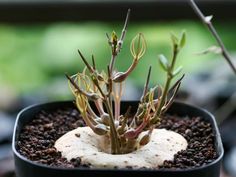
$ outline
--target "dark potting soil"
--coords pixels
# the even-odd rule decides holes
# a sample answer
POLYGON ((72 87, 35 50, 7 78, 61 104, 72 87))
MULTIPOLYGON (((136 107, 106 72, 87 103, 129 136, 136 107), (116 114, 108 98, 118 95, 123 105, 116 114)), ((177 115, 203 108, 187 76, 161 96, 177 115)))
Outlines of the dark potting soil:
MULTIPOLYGON (((72 108, 66 108, 49 112, 43 111, 36 115, 32 122, 25 126, 20 134, 19 140, 17 143, 17 149, 22 155, 33 161, 51 166, 70 168, 79 167, 89 167, 89 165, 82 165, 80 159, 74 159, 69 162, 64 158, 61 157, 61 153, 54 148, 54 144, 57 139, 69 131, 81 126, 85 125, 77 110, 72 108)), ((188 145, 187 149, 177 153, 175 156, 173 161, 165 161, 163 165, 158 168, 168 169, 173 168, 173 169, 180 168, 182 169, 187 168, 191 168, 201 166, 211 162, 218 157, 214 145, 214 137, 210 123, 206 122, 199 117, 194 117, 190 119, 188 117, 182 118, 175 116, 167 115, 162 120, 159 128, 165 128, 179 133, 187 139, 188 145)))

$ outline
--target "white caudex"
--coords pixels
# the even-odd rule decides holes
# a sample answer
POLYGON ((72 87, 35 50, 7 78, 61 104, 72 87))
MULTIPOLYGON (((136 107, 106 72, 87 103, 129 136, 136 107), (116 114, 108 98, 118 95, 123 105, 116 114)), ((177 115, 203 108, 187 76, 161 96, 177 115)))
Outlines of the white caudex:
MULTIPOLYGON (((126 168, 130 166, 133 168, 143 168, 143 167, 152 169, 162 165, 165 160, 173 160, 176 153, 187 148, 187 142, 185 138, 179 134, 165 129, 154 129, 151 136, 149 143, 139 148, 135 151, 125 154, 114 154, 116 155, 110 153, 110 143, 105 136, 100 136, 96 134, 88 127, 80 127, 67 133, 57 140, 55 144, 56 149, 61 152, 62 156, 69 161, 74 158, 80 158, 82 164, 89 164, 91 168, 126 168)), ((144 132, 143 132, 139 135, 142 136, 144 132)))

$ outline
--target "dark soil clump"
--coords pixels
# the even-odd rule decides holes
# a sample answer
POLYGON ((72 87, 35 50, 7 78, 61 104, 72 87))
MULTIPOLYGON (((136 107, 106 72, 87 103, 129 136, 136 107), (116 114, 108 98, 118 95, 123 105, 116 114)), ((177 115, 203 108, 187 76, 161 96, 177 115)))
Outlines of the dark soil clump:
MULTIPOLYGON (((77 110, 73 108, 66 108, 52 111, 42 111, 36 115, 32 122, 25 126, 20 134, 19 140, 17 143, 17 149, 22 155, 33 161, 51 166, 70 168, 79 167, 89 167, 89 165, 81 164, 81 159, 74 159, 69 162, 66 159, 62 158, 60 153, 54 148, 54 144, 57 139, 69 131, 81 126, 85 125, 77 110)), ((168 116, 163 117, 159 128, 165 128, 179 133, 186 138, 189 144, 187 149, 176 154, 173 161, 167 161, 161 166, 158 168, 170 169, 183 168, 191 168, 201 166, 211 162, 218 157, 214 145, 214 137, 210 123, 206 122, 199 117, 187 118, 181 118, 177 116, 168 116)))

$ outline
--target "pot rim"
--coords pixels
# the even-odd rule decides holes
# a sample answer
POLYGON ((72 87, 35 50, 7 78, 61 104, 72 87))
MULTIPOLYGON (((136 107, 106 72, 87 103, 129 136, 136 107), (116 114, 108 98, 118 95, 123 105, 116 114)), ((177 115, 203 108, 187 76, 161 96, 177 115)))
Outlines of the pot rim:
MULTIPOLYGON (((207 114, 211 117, 213 126, 215 130, 215 135, 217 139, 218 143, 218 147, 219 147, 221 152, 217 152, 219 153, 217 159, 205 165, 198 167, 183 169, 108 169, 94 168, 90 169, 81 167, 73 168, 65 168, 53 166, 50 166, 32 161, 28 159, 19 153, 16 148, 16 135, 18 123, 20 120, 21 115, 25 112, 31 109, 39 106, 43 106, 55 104, 60 104, 72 102, 72 100, 69 100, 65 101, 56 101, 43 103, 35 104, 28 106, 20 111, 17 115, 14 127, 13 135, 12 140, 12 148, 14 155, 15 155, 20 159, 26 162, 39 167, 44 168, 56 170, 77 171, 77 170, 86 171, 118 171, 130 171, 151 172, 155 171, 164 172, 189 172, 197 170, 204 169, 219 162, 222 158, 224 154, 224 151, 222 142, 217 124, 214 116, 210 112, 203 108, 190 104, 185 103, 180 101, 174 101, 175 104, 178 104, 184 106, 191 107, 207 114)), ((137 100, 124 100, 121 102, 129 102, 127 103, 137 102, 137 100)))

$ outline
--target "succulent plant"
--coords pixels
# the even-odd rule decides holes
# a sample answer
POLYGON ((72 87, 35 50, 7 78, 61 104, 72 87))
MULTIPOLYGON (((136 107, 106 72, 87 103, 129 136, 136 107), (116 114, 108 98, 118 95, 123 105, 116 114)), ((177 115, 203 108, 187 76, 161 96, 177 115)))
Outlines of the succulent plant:
POLYGON ((132 63, 126 71, 116 71, 114 67, 117 56, 120 53, 126 33, 130 14, 130 10, 128 10, 124 26, 120 37, 120 39, 114 31, 110 36, 106 34, 111 51, 111 57, 110 64, 107 65, 107 72, 103 71, 99 72, 96 67, 94 56, 92 56, 92 63, 91 65, 79 49, 78 52, 85 65, 85 67, 83 71, 71 76, 66 74, 71 90, 75 97, 75 103, 83 118, 87 125, 98 135, 104 136, 108 138, 111 144, 111 154, 125 154, 131 152, 148 143, 153 129, 157 127, 163 115, 168 109, 173 102, 179 88, 184 75, 181 77, 171 86, 172 79, 181 72, 182 67, 175 68, 176 59, 178 54, 184 45, 186 39, 184 31, 179 39, 178 37, 171 33, 172 45, 172 57, 170 63, 164 55, 159 55, 159 61, 166 74, 166 81, 164 87, 157 85, 149 89, 149 82, 151 74, 151 65, 149 68, 146 81, 140 101, 136 113, 132 114, 130 113, 131 107, 127 108, 126 113, 122 115, 120 112, 120 107, 123 90, 123 86, 126 79, 136 67, 146 51, 146 42, 143 34, 139 33, 134 37, 130 45, 130 50, 133 58, 132 63), (95 104, 96 110, 93 110, 91 104, 95 104))

